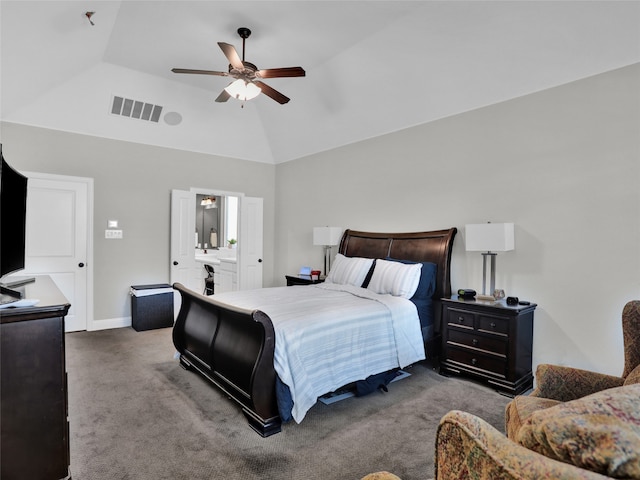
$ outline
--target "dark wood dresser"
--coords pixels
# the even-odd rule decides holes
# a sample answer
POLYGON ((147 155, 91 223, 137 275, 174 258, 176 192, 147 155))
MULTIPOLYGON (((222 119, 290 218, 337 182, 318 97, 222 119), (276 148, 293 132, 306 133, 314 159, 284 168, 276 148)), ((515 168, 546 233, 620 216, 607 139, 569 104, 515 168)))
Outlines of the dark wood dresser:
POLYGON ((17 288, 24 292, 24 298, 40 300, 33 307, 10 308, 0 309, 0 359, 1 381, 0 456, 1 460, 0 477, 4 480, 24 479, 55 480, 70 478, 69 432, 65 356, 64 321, 70 305, 49 276, 37 276, 36 281, 17 288))
POLYGON ((536 304, 509 306, 503 301, 489 302, 461 299, 454 297, 442 299, 443 311, 442 357, 440 370, 441 374, 460 374, 467 375, 492 386, 502 393, 512 396, 523 393, 533 386, 532 364, 533 321, 536 304))

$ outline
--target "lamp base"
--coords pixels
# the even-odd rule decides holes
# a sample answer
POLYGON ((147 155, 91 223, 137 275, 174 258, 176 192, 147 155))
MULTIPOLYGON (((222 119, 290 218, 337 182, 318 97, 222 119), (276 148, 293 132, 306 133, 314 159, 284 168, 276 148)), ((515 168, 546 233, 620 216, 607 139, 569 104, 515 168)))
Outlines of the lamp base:
POLYGON ((492 295, 495 290, 495 272, 496 258, 497 254, 493 252, 482 253, 483 259, 483 274, 482 291, 482 295, 492 295), (490 258, 490 288, 489 292, 486 291, 487 271, 487 259, 488 255, 490 258))
POLYGON ((330 268, 331 246, 325 244, 324 249, 324 275, 326 279, 326 277, 330 269, 330 268))

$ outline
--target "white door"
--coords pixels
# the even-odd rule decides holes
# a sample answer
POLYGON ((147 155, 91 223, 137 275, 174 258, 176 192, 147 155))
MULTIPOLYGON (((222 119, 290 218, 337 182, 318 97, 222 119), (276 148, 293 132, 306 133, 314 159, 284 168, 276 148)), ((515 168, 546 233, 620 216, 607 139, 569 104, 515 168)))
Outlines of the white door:
POLYGON ((85 330, 92 321, 92 299, 90 231, 90 216, 93 192, 93 179, 33 173, 27 173, 28 181, 26 229, 25 270, 20 275, 49 275, 71 305, 69 312, 65 320, 65 332, 85 330))
MULTIPOLYGON (((172 190, 171 197, 171 243, 170 247, 171 255, 170 259, 171 265, 170 270, 171 284, 178 282, 191 289, 198 290, 199 284, 195 285, 193 280, 196 275, 195 248, 195 197, 190 191, 172 190)), ((176 313, 180 308, 180 295, 176 292, 174 298, 174 306, 176 313)))
POLYGON ((263 264, 263 199, 254 197, 243 197, 241 201, 238 261, 239 263, 239 289, 244 290, 262 288, 263 264))
MULTIPOLYGON (((195 203, 196 193, 193 191, 172 190, 171 211, 171 284, 178 282, 195 291, 202 291, 202 281, 204 273, 201 264, 195 261, 195 203)), ((263 216, 263 198, 244 197, 240 194, 222 193, 218 192, 217 195, 232 195, 240 197, 240 221, 238 237, 238 283, 240 289, 261 288, 262 284, 263 216)), ((176 313, 179 309, 180 301, 177 291, 174 303, 176 313)))

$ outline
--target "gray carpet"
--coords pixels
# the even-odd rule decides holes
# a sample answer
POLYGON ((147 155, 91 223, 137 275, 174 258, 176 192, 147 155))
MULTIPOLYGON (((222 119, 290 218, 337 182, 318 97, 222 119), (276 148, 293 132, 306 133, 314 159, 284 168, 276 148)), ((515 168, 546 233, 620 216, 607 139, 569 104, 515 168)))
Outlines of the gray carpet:
POLYGON ((412 376, 390 384, 388 393, 375 393, 365 397, 348 399, 331 405, 316 404, 300 424, 284 424, 282 433, 264 439, 251 430, 239 408, 195 373, 183 370, 175 359, 170 329, 137 332, 129 328, 92 332, 79 332, 66 335, 72 475, 74 480, 245 479, 358 479, 372 471, 389 470, 405 480, 432 478, 433 474, 434 443, 437 424, 445 413, 453 409, 469 411, 483 418, 502 431, 505 406, 509 399, 488 388, 467 380, 439 376, 429 365, 417 364, 408 370, 412 376))

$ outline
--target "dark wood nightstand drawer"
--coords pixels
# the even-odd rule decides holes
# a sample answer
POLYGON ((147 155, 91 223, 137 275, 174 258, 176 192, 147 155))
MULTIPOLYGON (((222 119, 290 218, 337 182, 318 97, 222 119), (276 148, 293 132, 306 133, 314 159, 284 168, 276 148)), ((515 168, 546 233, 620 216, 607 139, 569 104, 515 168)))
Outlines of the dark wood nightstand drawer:
POLYGON ((509 331, 509 319, 495 316, 491 316, 479 315, 477 329, 480 331, 490 333, 505 335, 508 335, 509 331))
POLYGON ((448 309, 448 325, 462 328, 466 328, 471 329, 475 328, 475 315, 471 312, 454 309, 448 309))
POLYGON ((454 348, 446 348, 447 361, 451 364, 460 364, 460 366, 498 376, 500 378, 506 378, 506 362, 504 358, 500 358, 496 356, 484 355, 480 353, 469 350, 454 348))
POLYGON ((502 338, 494 336, 493 337, 485 336, 463 331, 458 331, 454 329, 450 329, 447 334, 448 336, 447 343, 448 345, 455 344, 458 346, 469 347, 475 349, 483 350, 490 353, 506 356, 508 349, 508 343, 502 338))

